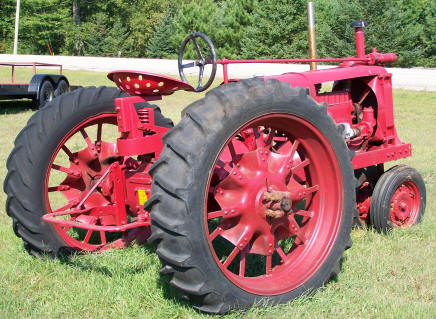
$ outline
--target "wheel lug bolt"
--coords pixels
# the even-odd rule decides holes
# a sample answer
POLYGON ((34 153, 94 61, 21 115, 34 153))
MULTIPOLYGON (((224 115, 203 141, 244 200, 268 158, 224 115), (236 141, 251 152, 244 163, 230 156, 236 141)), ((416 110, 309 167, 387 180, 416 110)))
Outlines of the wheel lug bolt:
POLYGON ((272 247, 272 243, 269 243, 269 247, 272 247))
POLYGON ((242 248, 243 246, 242 242, 241 244, 238 245, 242 248))
POLYGON ((272 254, 274 252, 272 250, 268 250, 268 254, 272 254))
POLYGON ((231 211, 232 214, 236 212, 235 211, 233 208, 231 211))
POLYGON ((224 211, 224 215, 227 215, 228 213, 228 211, 224 211))

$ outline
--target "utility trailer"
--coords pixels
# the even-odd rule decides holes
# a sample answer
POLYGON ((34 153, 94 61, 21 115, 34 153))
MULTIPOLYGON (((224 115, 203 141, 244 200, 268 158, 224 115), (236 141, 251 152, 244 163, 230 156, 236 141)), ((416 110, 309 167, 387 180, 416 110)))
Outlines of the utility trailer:
POLYGON ((0 62, 0 66, 11 67, 11 82, 0 82, 0 100, 21 99, 32 99, 36 108, 40 108, 50 101, 54 98, 64 93, 78 88, 77 86, 71 87, 67 78, 62 73, 62 65, 36 62, 0 62), (32 67, 33 75, 28 83, 16 82, 16 67, 32 67), (51 74, 37 73, 37 67, 52 67, 58 69, 58 74, 51 74))

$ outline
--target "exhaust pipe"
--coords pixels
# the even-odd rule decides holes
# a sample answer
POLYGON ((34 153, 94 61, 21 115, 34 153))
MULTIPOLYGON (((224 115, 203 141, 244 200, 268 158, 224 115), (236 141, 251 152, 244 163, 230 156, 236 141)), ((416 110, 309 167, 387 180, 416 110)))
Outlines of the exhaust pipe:
MULTIPOLYGON (((316 57, 316 49, 315 30, 315 26, 314 7, 314 3, 312 2, 308 2, 307 5, 308 26, 309 48, 309 55, 310 59, 315 59, 316 57)), ((316 70, 317 68, 316 62, 310 62, 310 70, 316 70)))

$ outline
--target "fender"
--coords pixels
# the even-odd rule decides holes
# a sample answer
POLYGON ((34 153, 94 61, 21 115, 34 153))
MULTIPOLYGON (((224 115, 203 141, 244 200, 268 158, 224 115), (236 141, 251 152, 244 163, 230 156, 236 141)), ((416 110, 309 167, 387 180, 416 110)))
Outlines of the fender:
POLYGON ((62 80, 66 81, 69 86, 69 82, 67 79, 64 75, 54 74, 35 74, 31 79, 30 84, 29 82, 28 92, 30 93, 34 93, 36 94, 36 98, 39 99, 39 94, 40 88, 42 84, 45 80, 49 80, 52 84, 55 89, 60 80, 62 80))

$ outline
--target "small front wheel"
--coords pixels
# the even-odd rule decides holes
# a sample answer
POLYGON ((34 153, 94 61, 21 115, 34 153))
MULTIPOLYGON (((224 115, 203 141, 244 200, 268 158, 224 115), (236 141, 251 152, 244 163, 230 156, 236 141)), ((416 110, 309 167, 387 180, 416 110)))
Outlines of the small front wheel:
POLYGON ((414 169, 405 165, 400 165, 392 168, 384 173, 377 182, 371 199, 370 216, 371 222, 377 231, 385 233, 393 228, 406 227, 416 224, 420 221, 424 213, 426 202, 426 191, 424 182, 420 174, 414 169))

